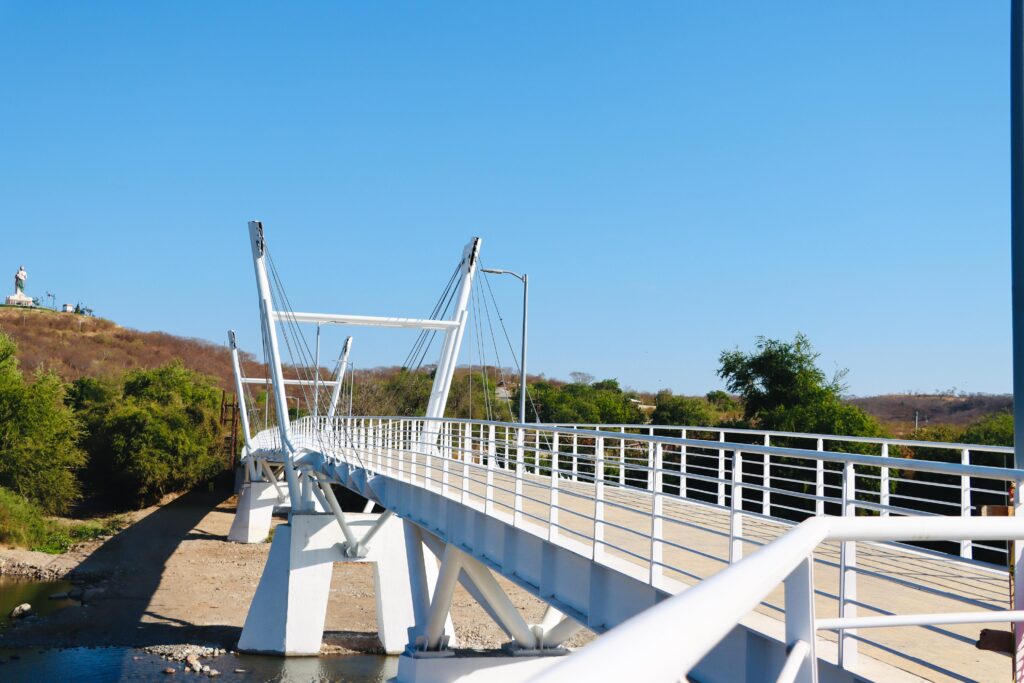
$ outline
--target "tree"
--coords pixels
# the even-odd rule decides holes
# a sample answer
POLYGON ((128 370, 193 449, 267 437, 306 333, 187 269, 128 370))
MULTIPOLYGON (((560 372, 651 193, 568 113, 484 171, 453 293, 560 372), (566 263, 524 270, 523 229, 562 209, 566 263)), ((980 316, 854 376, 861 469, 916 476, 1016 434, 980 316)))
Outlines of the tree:
POLYGON ((1014 443, 1014 426, 1012 413, 1004 411, 987 416, 968 426, 962 434, 961 439, 964 443, 971 444, 1006 446, 1012 447, 1014 443))
POLYGON ((721 390, 713 390, 706 393, 705 400, 719 410, 729 412, 736 411, 739 407, 739 402, 732 396, 726 392, 721 390))
POLYGON ((217 473, 223 466, 220 454, 222 431, 219 421, 220 392, 215 387, 212 379, 188 369, 178 360, 157 368, 131 371, 124 376, 116 392, 111 392, 109 385, 91 379, 77 382, 71 398, 85 413, 89 432, 85 441, 90 453, 90 474, 97 485, 119 506, 141 506, 155 502, 164 494, 187 489, 217 473))
POLYGON ((0 486, 8 488, 37 504, 48 514, 62 514, 68 512, 81 495, 76 473, 85 463, 85 455, 78 445, 80 425, 72 411, 65 403, 65 386, 55 374, 48 372, 37 372, 30 383, 24 380, 16 360, 17 346, 7 335, 0 333, 0 454, 0 486))
POLYGON ((586 385, 592 383, 594 380, 594 376, 588 373, 577 371, 570 372, 570 378, 574 384, 586 385))
POLYGON ((715 411, 706 399, 681 396, 676 396, 668 389, 657 392, 655 403, 656 407, 651 416, 651 423, 659 425, 702 426, 713 426, 716 420, 715 411))
POLYGON ((744 404, 744 416, 748 423, 770 430, 869 436, 881 436, 882 430, 878 421, 859 408, 842 402, 842 395, 846 388, 842 381, 848 371, 840 370, 829 380, 816 364, 819 355, 804 334, 798 332, 793 341, 789 342, 758 337, 755 352, 746 353, 738 349, 721 352, 718 375, 726 381, 727 388, 741 397, 744 404))
POLYGON ((643 421, 643 414, 639 407, 630 400, 634 395, 622 391, 616 379, 606 379, 592 384, 579 382, 563 385, 546 381, 540 381, 533 384, 531 389, 536 401, 539 421, 569 424, 575 423, 592 424, 635 424, 643 421))

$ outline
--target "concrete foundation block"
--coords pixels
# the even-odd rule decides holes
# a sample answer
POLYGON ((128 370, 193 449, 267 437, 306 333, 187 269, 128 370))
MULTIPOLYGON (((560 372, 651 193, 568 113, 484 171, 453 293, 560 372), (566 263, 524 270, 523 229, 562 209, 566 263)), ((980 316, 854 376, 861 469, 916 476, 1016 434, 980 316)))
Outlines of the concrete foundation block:
POLYGON ((395 680, 399 683, 451 683, 455 681, 462 683, 519 683, 528 680, 550 666, 559 662, 560 657, 554 656, 523 657, 497 656, 492 652, 485 655, 459 654, 448 657, 420 657, 406 653, 399 658, 398 672, 395 680))

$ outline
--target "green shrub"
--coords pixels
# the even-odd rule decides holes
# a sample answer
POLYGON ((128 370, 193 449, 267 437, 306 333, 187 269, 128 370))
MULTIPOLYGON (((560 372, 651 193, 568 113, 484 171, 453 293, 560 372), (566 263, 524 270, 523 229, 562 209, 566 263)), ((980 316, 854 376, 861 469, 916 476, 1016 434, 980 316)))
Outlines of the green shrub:
POLYGON ((655 401, 656 407, 651 417, 652 424, 667 425, 711 426, 717 422, 716 413, 711 403, 704 398, 697 398, 673 395, 670 390, 666 389, 658 392, 655 401))
POLYGON ((1014 446, 1014 424, 1012 412, 999 412, 985 417, 967 427, 962 435, 963 443, 1002 446, 1014 446))
POLYGON ((112 535, 127 525, 127 520, 120 516, 84 521, 61 520, 46 517, 40 507, 14 492, 0 486, 0 543, 55 554, 66 552, 76 543, 112 535))
POLYGON ((638 424, 645 421, 642 410, 629 399, 635 398, 635 394, 623 391, 615 379, 608 379, 595 382, 578 382, 562 385, 546 381, 535 382, 530 388, 539 413, 537 417, 539 422, 606 424, 638 424))
POLYGON ((215 387, 212 379, 189 370, 179 360, 154 369, 133 371, 125 375, 119 387, 113 390, 108 383, 94 380, 79 380, 72 392, 73 400, 83 415, 87 429, 85 443, 90 455, 90 481, 118 507, 138 507, 153 503, 165 494, 188 489, 216 474, 224 466, 220 454, 222 431, 219 422, 220 392, 215 387))
POLYGON ((80 425, 71 408, 65 405, 65 386, 54 373, 38 372, 29 383, 25 381, 14 358, 17 348, 8 336, 0 332, 0 454, 0 485, 8 488, 39 505, 45 513, 56 514, 68 512, 81 495, 76 473, 85 463, 85 452, 79 447, 80 425))

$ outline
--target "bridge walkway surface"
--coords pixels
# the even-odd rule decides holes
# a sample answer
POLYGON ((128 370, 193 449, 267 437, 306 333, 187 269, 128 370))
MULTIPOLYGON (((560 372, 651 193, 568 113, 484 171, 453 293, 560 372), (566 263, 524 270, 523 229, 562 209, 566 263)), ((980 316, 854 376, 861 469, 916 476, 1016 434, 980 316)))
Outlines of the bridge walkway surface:
MULTIPOLYGON (((551 476, 525 472, 518 477, 521 482, 519 521, 515 521, 517 475, 513 469, 487 468, 477 459, 463 468, 457 455, 430 478, 435 492, 481 511, 488 507, 490 515, 589 557, 594 557, 594 537, 604 534, 596 559, 645 581, 651 570, 650 545, 653 492, 603 483, 603 522, 595 527, 596 483, 559 477, 556 499, 551 500, 551 476), (551 524, 553 506, 558 511, 556 525, 551 524)), ((1009 573, 986 565, 895 543, 858 543, 858 615, 932 613, 1006 609, 1009 602, 1009 573)), ((1005 681, 1012 669, 1010 657, 974 647, 982 625, 962 625, 880 628, 861 630, 859 651, 866 656, 930 681, 1005 681)), ((663 501, 663 586, 674 593, 696 584, 729 565, 730 511, 707 503, 668 498, 663 501)), ((840 543, 822 544, 815 554, 816 615, 820 619, 838 617, 840 543)), ((749 554, 793 528, 791 524, 746 512, 743 524, 743 554, 749 554)), ((781 584, 744 623, 752 628, 782 637, 785 600, 781 584)), ((818 656, 826 661, 837 662, 836 635, 824 630, 818 656)), ((378 451, 366 464, 404 461, 409 466, 410 454, 400 451, 378 451)))

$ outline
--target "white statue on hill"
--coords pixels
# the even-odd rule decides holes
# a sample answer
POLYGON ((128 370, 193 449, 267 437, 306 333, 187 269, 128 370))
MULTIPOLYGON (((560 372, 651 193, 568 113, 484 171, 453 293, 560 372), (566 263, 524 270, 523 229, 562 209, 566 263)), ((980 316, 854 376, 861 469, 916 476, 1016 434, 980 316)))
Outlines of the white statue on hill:
POLYGON ((25 286, 25 282, 27 279, 27 273, 22 264, 15 275, 15 294, 19 293, 24 294, 25 286))
POLYGON ((35 301, 30 297, 25 294, 25 282, 27 279, 27 273, 22 265, 15 275, 15 291, 13 295, 7 297, 5 303, 9 305, 26 306, 31 307, 35 305, 35 301))

